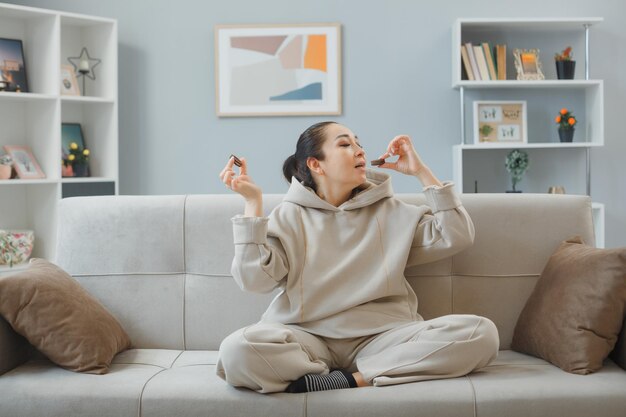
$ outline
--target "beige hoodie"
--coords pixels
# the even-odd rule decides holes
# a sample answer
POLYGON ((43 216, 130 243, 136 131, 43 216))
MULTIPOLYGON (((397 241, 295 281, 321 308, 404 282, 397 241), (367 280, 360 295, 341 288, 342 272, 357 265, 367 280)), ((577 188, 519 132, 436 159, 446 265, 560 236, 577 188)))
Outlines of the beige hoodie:
POLYGON ((235 255, 232 266, 232 275, 243 290, 264 293, 279 287, 279 291, 260 321, 291 324, 311 333, 332 338, 346 338, 375 334, 408 322, 422 319, 417 313, 417 297, 404 276, 405 267, 436 261, 461 251, 473 243, 474 229, 472 222, 454 190, 452 183, 444 183, 444 187, 427 187, 424 192, 430 207, 410 205, 394 198, 389 175, 379 171, 368 170, 366 183, 355 197, 336 207, 323 200, 294 178, 283 202, 267 217, 233 217, 235 255))

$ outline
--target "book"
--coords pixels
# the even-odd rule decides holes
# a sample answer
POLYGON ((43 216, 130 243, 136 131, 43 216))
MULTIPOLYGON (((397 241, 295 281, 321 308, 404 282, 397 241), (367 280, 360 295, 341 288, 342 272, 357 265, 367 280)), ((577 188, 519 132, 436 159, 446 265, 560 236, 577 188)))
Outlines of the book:
POLYGON ((497 80, 497 76, 495 64, 490 45, 486 42, 485 41, 482 45, 483 50, 486 60, 487 66, 489 71, 490 79, 493 80, 497 80))
POLYGON ((472 43, 469 42, 465 44, 472 70, 475 80, 480 81, 481 79, 480 75, 474 54, 474 49, 472 43))
POLYGON ((474 53, 476 61, 480 74, 482 80, 486 81, 490 80, 489 70, 488 69, 485 56, 483 50, 481 46, 474 46, 474 53))
POLYGON ((500 44, 495 46, 496 50, 497 72, 497 76, 498 80, 507 80, 506 63, 506 45, 500 44))
POLYGON ((462 68, 464 68, 468 80, 475 80, 475 78, 474 74, 472 70, 471 64, 467 50, 465 46, 466 45, 461 45, 461 49, 462 63, 463 64, 462 68))

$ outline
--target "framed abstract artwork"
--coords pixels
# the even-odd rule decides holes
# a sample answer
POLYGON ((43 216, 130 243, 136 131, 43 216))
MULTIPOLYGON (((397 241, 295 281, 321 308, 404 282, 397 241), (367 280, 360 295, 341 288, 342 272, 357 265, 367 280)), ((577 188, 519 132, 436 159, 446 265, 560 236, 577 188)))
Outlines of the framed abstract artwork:
POLYGON ((341 87, 341 24, 328 24, 274 25, 218 25, 215 29, 216 112, 219 117, 240 116, 330 115, 340 115, 342 110, 341 87))

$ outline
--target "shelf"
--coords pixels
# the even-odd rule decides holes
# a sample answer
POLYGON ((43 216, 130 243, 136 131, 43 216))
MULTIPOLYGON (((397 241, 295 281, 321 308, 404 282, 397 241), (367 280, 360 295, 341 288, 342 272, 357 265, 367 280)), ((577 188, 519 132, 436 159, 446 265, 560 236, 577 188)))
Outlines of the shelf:
POLYGON ((541 89, 584 89, 597 87, 603 84, 603 80, 548 80, 532 81, 510 80, 476 81, 463 80, 454 84, 452 88, 459 89, 462 87, 468 89, 487 89, 492 88, 496 89, 500 88, 515 89, 515 88, 524 89, 534 88, 541 89))
POLYGON ((0 180, 0 186, 5 185, 26 185, 47 184, 55 184, 59 181, 54 179, 49 179, 16 179, 4 180, 0 180))
POLYGON ((457 19, 457 25, 460 24, 471 29, 484 28, 491 30, 509 30, 514 29, 528 31, 526 30, 557 31, 581 29, 586 25, 591 26, 603 22, 604 19, 599 17, 581 18, 571 18, 566 18, 469 18, 457 19))
POLYGON ((77 178, 70 177, 66 177, 61 180, 62 184, 73 183, 87 183, 110 182, 115 182, 115 178, 101 177, 75 177, 77 178))
POLYGON ((114 104, 115 100, 111 98, 96 97, 90 96, 61 96, 61 102, 82 103, 95 103, 110 104, 114 104))
POLYGON ((600 147, 603 145, 599 143, 583 142, 560 143, 549 142, 545 143, 490 143, 472 144, 454 145, 464 150, 473 150, 496 149, 530 149, 537 148, 535 149, 550 148, 583 148, 600 147))
POLYGON ((22 263, 13 265, 13 267, 9 267, 8 265, 0 265, 0 275, 2 275, 19 272, 24 270, 28 268, 29 263, 28 264, 28 261, 22 263))
POLYGON ((3 101, 23 102, 46 101, 51 101, 56 100, 57 97, 53 95, 34 93, 27 93, 5 92, 0 92, 0 100, 3 101))

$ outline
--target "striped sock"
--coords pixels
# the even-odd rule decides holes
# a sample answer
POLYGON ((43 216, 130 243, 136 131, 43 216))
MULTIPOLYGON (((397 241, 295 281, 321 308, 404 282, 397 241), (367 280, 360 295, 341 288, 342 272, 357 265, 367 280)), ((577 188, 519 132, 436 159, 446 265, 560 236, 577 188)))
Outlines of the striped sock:
POLYGON ((286 392, 293 393, 309 392, 357 387, 356 381, 351 373, 341 369, 337 369, 325 375, 315 374, 307 374, 294 381, 287 387, 286 392))

